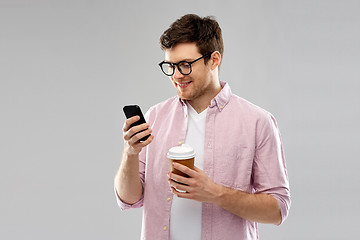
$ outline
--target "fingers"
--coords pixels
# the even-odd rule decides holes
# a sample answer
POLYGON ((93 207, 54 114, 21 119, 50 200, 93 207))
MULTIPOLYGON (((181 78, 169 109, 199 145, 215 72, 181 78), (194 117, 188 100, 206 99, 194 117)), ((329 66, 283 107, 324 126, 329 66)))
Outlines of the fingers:
POLYGON ((138 132, 132 130, 134 129, 129 130, 127 134, 124 137, 125 140, 127 140, 129 145, 134 145, 136 143, 143 143, 140 145, 144 145, 146 146, 149 141, 150 136, 149 137, 146 141, 142 142, 139 142, 140 139, 149 135, 151 135, 152 131, 150 128, 146 128, 148 129, 138 132), (133 133, 134 132, 136 133, 133 133))
POLYGON ((170 182, 171 190, 171 191, 179 197, 184 197, 184 195, 179 195, 181 194, 185 194, 186 192, 189 196, 189 191, 190 193, 191 189, 189 186, 177 183, 173 181, 170 182))
POLYGON ((123 136, 125 143, 125 148, 128 153, 134 154, 138 154, 141 150, 141 149, 149 144, 153 141, 154 137, 154 136, 150 134, 152 133, 152 129, 150 129, 150 125, 147 123, 139 124, 141 125, 131 126, 131 125, 139 120, 140 118, 139 116, 136 116, 129 118, 124 122, 123 131, 123 136), (141 141, 139 140, 149 135, 150 135, 145 141, 141 141))
MULTIPOLYGON (((188 167, 178 163, 174 162, 173 163, 173 167, 178 170, 186 174, 190 177, 192 178, 195 177, 195 176, 197 172, 196 170, 193 170, 188 167)), ((194 169, 197 169, 199 168, 196 168, 194 165, 194 169)))
POLYGON ((174 181, 179 183, 187 185, 191 184, 191 178, 184 177, 177 174, 175 174, 171 172, 168 175, 170 181, 174 181))
POLYGON ((151 134, 151 129, 149 129, 150 125, 148 123, 144 123, 136 126, 131 127, 131 124, 135 123, 139 118, 137 117, 139 116, 134 116, 134 117, 127 119, 124 124, 123 131, 124 135, 124 139, 125 141, 129 141, 131 138, 135 136, 135 135, 140 136, 139 134, 141 133, 142 137, 139 137, 135 142, 143 137, 147 136, 147 135, 151 134), (150 130, 150 134, 149 132, 148 130, 150 130), (148 131, 145 133, 143 132, 148 131))
POLYGON ((130 129, 131 125, 132 124, 138 121, 139 119, 140 121, 140 117, 138 116, 133 116, 133 117, 126 119, 125 123, 124 121, 123 131, 126 132, 130 129))
MULTIPOLYGON (((180 196, 179 193, 183 193, 185 192, 189 193, 194 188, 192 187, 197 187, 198 185, 195 178, 191 177, 186 177, 170 172, 168 174, 169 180, 168 180, 171 187, 173 193, 179 196, 180 196)), ((174 165, 176 164, 172 165, 178 170, 180 170, 185 173, 185 172, 190 173, 191 169, 187 167, 180 164, 174 165)))
POLYGON ((137 137, 130 140, 132 141, 130 142, 134 141, 133 144, 137 144, 142 148, 146 146, 151 143, 154 137, 152 134, 151 136, 152 131, 151 129, 148 131, 141 132, 145 134, 140 134, 134 135, 137 137), (145 141, 140 141, 138 140, 142 138, 148 135, 150 135, 145 141), (137 139, 138 137, 139 139, 137 139), (140 136, 137 136, 138 135, 140 136))
POLYGON ((171 188, 174 188, 174 190, 178 191, 180 191, 178 190, 187 192, 190 190, 189 187, 190 182, 190 178, 183 177, 179 175, 175 174, 171 172, 167 174, 169 178, 168 181, 171 188))
MULTIPOLYGON (((173 167, 178 170, 188 175, 189 175, 189 177, 185 177, 171 172, 168 173, 168 177, 169 177, 168 181, 171 188, 171 191, 179 197, 187 198, 191 199, 193 196, 192 192, 195 188, 199 187, 199 184, 196 176, 197 172, 181 164, 175 163, 173 163, 173 167)), ((198 168, 194 167, 194 169, 199 170, 198 168)))

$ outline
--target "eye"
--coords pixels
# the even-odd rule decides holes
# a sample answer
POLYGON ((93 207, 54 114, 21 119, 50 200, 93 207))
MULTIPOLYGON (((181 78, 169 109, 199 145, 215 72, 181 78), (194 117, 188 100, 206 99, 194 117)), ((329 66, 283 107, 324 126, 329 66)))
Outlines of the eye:
POLYGON ((178 64, 180 68, 185 70, 186 69, 190 69, 190 64, 186 62, 181 62, 178 64))
POLYGON ((161 66, 164 73, 167 74, 172 75, 174 70, 174 66, 170 63, 164 62, 161 66))

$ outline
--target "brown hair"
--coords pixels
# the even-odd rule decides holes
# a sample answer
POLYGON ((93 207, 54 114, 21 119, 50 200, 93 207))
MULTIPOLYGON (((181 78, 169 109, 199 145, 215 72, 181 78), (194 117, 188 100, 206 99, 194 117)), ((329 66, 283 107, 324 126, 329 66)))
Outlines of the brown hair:
POLYGON ((215 51, 219 51, 222 57, 224 51, 222 35, 221 29, 218 23, 214 18, 210 16, 202 18, 197 15, 193 14, 187 14, 178 19, 173 23, 170 26, 161 36, 160 39, 161 49, 164 50, 169 49, 175 47, 179 43, 183 43, 196 42, 200 53, 203 55, 215 51))

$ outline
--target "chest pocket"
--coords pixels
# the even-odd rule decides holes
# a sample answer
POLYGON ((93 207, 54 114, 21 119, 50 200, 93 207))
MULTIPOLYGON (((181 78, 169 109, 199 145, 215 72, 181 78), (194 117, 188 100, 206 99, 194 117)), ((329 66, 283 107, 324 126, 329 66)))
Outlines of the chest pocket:
POLYGON ((214 181, 225 186, 244 191, 249 192, 251 191, 251 180, 254 152, 252 149, 246 146, 239 146, 234 145, 230 146, 225 146, 217 150, 214 156, 214 181))

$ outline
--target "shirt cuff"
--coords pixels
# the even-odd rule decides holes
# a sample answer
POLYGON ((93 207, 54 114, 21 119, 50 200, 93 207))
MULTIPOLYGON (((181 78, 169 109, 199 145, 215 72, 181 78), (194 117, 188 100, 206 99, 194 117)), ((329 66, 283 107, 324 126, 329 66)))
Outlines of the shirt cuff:
POLYGON ((143 206, 144 195, 142 194, 141 198, 135 203, 134 204, 130 204, 126 203, 120 199, 120 198, 117 193, 117 191, 114 185, 114 191, 118 206, 119 206, 121 210, 125 210, 135 208, 139 208, 143 206))
POLYGON ((288 196, 280 196, 277 194, 269 194, 272 196, 277 200, 280 208, 281 216, 281 221, 279 225, 281 225, 286 219, 288 215, 290 206, 290 197, 288 196))

